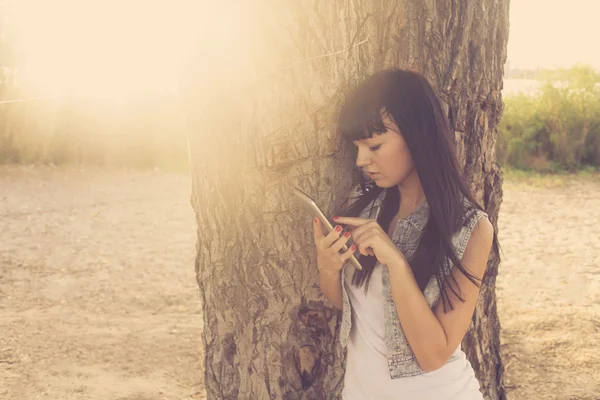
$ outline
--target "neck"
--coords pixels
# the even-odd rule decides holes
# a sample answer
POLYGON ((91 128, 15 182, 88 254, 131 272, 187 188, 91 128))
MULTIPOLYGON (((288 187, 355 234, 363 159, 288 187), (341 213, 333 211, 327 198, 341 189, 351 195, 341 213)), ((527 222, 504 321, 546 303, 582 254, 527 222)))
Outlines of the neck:
POLYGON ((415 168, 411 173, 411 174, 398 185, 400 196, 399 215, 409 215, 421 204, 427 199, 415 168))

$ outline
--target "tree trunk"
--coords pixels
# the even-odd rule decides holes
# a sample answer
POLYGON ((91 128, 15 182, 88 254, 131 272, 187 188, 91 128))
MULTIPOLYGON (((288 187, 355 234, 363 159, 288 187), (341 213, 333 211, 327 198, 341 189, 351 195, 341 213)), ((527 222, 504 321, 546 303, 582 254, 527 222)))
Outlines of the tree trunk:
MULTIPOLYGON (((289 184, 297 185, 313 196, 329 216, 337 208, 353 181, 353 149, 334 136, 331 122, 345 89, 386 65, 420 70, 432 81, 444 103, 457 136, 461 161, 476 193, 496 226, 501 197, 501 174, 495 162, 496 127, 502 111, 501 89, 508 30, 508 0, 371 1, 321 2, 304 0, 285 3, 264 0, 234 13, 225 8, 208 10, 206 42, 181 82, 186 99, 193 184, 192 203, 197 215, 198 233, 196 271, 204 308, 205 383, 208 399, 338 399, 343 385, 344 353, 338 343, 340 314, 325 301, 318 288, 311 219, 294 206, 289 184)), ((491 259, 471 328, 463 344, 487 399, 505 399, 495 292, 498 258, 491 259)))

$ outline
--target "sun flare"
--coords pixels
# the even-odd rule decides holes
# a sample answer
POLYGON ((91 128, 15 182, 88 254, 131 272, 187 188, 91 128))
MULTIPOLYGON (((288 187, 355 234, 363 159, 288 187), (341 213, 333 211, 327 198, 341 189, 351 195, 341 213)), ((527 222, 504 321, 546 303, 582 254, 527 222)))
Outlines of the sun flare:
POLYGON ((198 37, 198 17, 202 12, 199 1, 189 0, 156 0, 151 2, 138 0, 56 0, 51 2, 44 0, 12 0, 6 8, 17 39, 19 49, 24 59, 21 82, 29 92, 45 95, 54 95, 66 92, 73 94, 120 99, 149 92, 171 90, 176 86, 177 74, 198 37))

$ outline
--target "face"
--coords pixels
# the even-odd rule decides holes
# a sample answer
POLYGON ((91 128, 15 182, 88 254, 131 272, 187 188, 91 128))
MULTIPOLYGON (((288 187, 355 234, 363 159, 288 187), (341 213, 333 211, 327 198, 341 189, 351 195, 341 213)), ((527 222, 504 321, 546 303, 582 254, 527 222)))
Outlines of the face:
POLYGON ((364 170, 373 179, 377 186, 384 188, 392 187, 398 185, 402 182, 415 171, 413 161, 407 145, 401 134, 398 127, 387 113, 382 120, 387 128, 386 132, 379 134, 374 134, 372 138, 358 140, 353 142, 357 147, 358 152, 356 165, 364 170))

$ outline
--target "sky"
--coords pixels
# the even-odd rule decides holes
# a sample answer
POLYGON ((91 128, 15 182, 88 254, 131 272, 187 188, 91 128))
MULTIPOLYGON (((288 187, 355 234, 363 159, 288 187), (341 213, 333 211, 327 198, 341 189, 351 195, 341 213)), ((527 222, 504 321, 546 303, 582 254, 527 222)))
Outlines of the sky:
POLYGON ((600 68, 600 46, 597 42, 600 38, 600 0, 510 0, 510 28, 507 52, 507 61, 511 68, 565 68, 577 63, 589 64, 596 68, 600 68))
POLYGON ((170 90, 176 86, 176 78, 183 61, 193 47, 199 24, 199 0, 3 0, 8 2, 7 8, 26 60, 20 71, 33 93, 44 95, 54 95, 67 89, 74 94, 105 96, 121 99, 129 96, 154 90, 170 90))
MULTIPOLYGON (((68 86, 73 93, 113 96, 124 98, 132 94, 176 86, 176 74, 197 40, 214 44, 215 48, 223 48, 223 57, 231 53, 222 42, 226 34, 210 35, 200 34, 201 27, 237 26, 214 17, 214 6, 208 13, 200 0, 54 0, 0 0, 7 3, 28 57, 27 63, 22 72, 32 87, 31 91, 40 94, 60 93, 68 86), (198 20, 201 15, 210 16, 203 21, 198 20)), ((545 68, 568 67, 578 63, 586 63, 600 69, 600 54, 595 43, 600 37, 600 0, 510 0, 510 27, 506 68, 545 68)))

